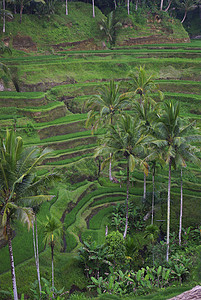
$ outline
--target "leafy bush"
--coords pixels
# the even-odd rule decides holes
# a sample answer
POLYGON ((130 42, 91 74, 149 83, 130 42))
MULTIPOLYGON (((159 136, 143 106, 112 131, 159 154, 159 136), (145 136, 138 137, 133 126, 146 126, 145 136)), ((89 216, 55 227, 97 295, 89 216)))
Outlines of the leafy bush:
POLYGON ((125 254, 126 252, 125 241, 122 234, 118 231, 114 231, 112 232, 106 236, 105 245, 106 246, 108 250, 108 254, 112 255, 112 261, 116 267, 124 263, 125 261, 125 254))

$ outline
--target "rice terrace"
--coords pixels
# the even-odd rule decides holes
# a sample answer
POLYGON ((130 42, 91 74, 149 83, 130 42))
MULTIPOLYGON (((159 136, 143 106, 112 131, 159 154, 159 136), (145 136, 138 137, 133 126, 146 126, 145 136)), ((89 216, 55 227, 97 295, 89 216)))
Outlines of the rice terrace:
POLYGON ((0 299, 58 299, 84 300, 95 299, 201 299, 201 101, 201 0, 65 0, 9 1, 3 0, 0 7, 1 16, 0 71, 0 274, 0 299))

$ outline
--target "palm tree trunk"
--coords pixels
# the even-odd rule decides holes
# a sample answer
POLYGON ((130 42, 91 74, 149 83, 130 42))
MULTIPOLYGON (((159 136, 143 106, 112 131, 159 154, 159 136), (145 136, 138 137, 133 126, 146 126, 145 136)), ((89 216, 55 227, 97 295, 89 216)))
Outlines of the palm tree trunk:
POLYGON ((137 12, 138 8, 138 0, 136 0, 136 8, 135 8, 137 12))
POLYGON ((163 0, 161 0, 160 7, 160 11, 162 11, 163 7, 163 0))
POLYGON ((151 225, 153 225, 154 211, 154 202, 155 198, 154 200, 155 192, 155 168, 153 169, 152 180, 153 187, 152 196, 152 214, 151 225))
POLYGON ((187 15, 187 10, 186 10, 183 18, 181 22, 182 24, 185 20, 187 15))
POLYGON ((4 9, 3 18, 3 33, 5 33, 5 0, 3 0, 3 11, 4 9))
POLYGON ((114 0, 114 1, 115 11, 117 7, 117 5, 116 0, 114 0))
POLYGON ((53 260, 54 256, 54 242, 52 239, 51 246, 51 252, 52 266, 52 288, 54 288, 54 264, 53 260))
POLYGON ((145 201, 146 198, 146 175, 144 171, 144 192, 143 197, 145 201))
POLYGON ((66 0, 66 15, 68 15, 68 0, 66 0))
POLYGON ((179 231, 179 246, 181 246, 181 237, 182 227, 182 223, 183 207, 183 181, 182 174, 183 176, 182 171, 182 166, 181 168, 181 193, 180 208, 180 216, 179 231))
POLYGON ((130 13, 130 0, 127 0, 127 6, 128 16, 130 13))
POLYGON ((126 204, 126 220, 125 229, 123 237, 125 239, 127 234, 128 224, 128 207, 129 191, 129 161, 128 159, 127 166, 127 189, 126 204))
POLYGON ((171 184, 171 159, 170 157, 169 166, 169 170, 168 187, 168 191, 167 208, 167 245, 166 258, 167 263, 169 259, 169 243, 170 227, 170 200, 171 184))
POLYGON ((22 15, 24 6, 23 5, 23 0, 21 0, 20 7, 20 25, 22 21, 22 15))
POLYGON ((171 5, 172 1, 173 0, 169 0, 169 2, 167 8, 166 7, 165 11, 166 13, 169 9, 171 5))
POLYGON ((110 157, 109 166, 109 180, 112 181, 113 181, 112 172, 112 153, 110 153, 110 157))
POLYGON ((95 0, 92 0, 93 14, 93 18, 95 18, 95 2, 94 4, 95 0))
POLYGON ((35 215, 35 222, 36 230, 34 233, 34 223, 32 224, 33 236, 33 240, 34 250, 35 260, 37 272, 38 281, 40 296, 41 294, 41 285, 40 276, 39 259, 38 242, 37 225, 37 219, 35 215))
POLYGON ((15 269, 14 262, 13 253, 12 244, 11 233, 10 222, 8 218, 6 226, 7 227, 8 241, 9 254, 10 258, 11 270, 12 281, 13 289, 14 300, 18 300, 17 288, 16 281, 15 269))

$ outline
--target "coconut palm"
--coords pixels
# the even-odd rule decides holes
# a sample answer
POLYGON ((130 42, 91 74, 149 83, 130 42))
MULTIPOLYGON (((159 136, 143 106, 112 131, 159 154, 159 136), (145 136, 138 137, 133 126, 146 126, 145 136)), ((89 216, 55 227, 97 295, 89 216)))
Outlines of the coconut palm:
MULTIPOLYGON (((40 200, 32 206, 35 218, 35 222, 32 222, 33 240, 34 251, 35 261, 37 272, 38 282, 39 288, 39 292, 41 295, 41 286, 39 260, 38 236, 37 214, 39 213, 41 206, 45 201, 49 201, 53 199, 54 195, 48 195, 42 198, 42 196, 40 200)), ((48 187, 54 185, 56 181, 60 178, 57 173, 48 173, 39 177, 35 176, 34 180, 31 186, 31 189, 33 194, 44 193, 47 188, 48 187)))
POLYGON ((189 161, 195 163, 193 164, 200 165, 201 161, 200 160, 196 155, 199 151, 195 146, 191 146, 190 144, 192 141, 195 142, 200 142, 201 140, 201 136, 199 135, 193 135, 192 136, 191 131, 195 124, 195 122, 193 122, 185 126, 181 127, 181 128, 180 132, 181 140, 179 144, 175 146, 175 167, 178 167, 177 166, 181 168, 181 181, 180 188, 181 192, 180 203, 180 211, 179 232, 179 245, 181 245, 182 220, 183 210, 183 170, 187 165, 187 161, 189 161))
POLYGON ((44 196, 43 195, 37 196, 30 196, 29 189, 34 179, 33 173, 36 167, 48 153, 46 150, 42 152, 37 148, 33 147, 25 149, 23 146, 23 141, 21 137, 15 137, 13 131, 9 131, 7 130, 5 139, 1 138, 0 141, 0 210, 2 226, 4 227, 4 234, 8 241, 11 269, 11 274, 12 278, 14 299, 18 299, 17 290, 15 271, 12 246, 12 227, 15 219, 20 219, 23 223, 27 223, 29 229, 34 219, 34 215, 31 206, 44 196))
POLYGON ((101 125, 103 126, 109 124, 113 124, 113 122, 117 117, 117 116, 122 114, 123 109, 125 109, 128 105, 128 98, 126 98, 124 94, 120 94, 120 90, 119 85, 114 82, 114 80, 110 80, 109 85, 104 85, 104 86, 97 89, 97 95, 93 96, 87 101, 86 106, 90 108, 92 108, 91 109, 88 114, 87 119, 86 126, 89 126, 89 124, 92 124, 92 131, 97 130, 97 128, 101 125))
POLYGON ((139 69, 137 66, 135 72, 130 72, 127 78, 131 81, 128 84, 128 95, 132 96, 134 95, 137 100, 136 96, 139 96, 141 104, 144 99, 145 95, 149 97, 149 101, 152 101, 151 94, 152 93, 156 91, 159 93, 161 99, 163 95, 159 89, 159 86, 156 84, 155 79, 153 74, 149 75, 147 73, 145 69, 145 65, 144 67, 140 66, 139 69))
POLYGON ((190 11, 195 10, 200 2, 200 0, 184 0, 182 1, 176 0, 176 4, 177 4, 179 9, 183 11, 184 11, 184 15, 183 18, 181 22, 182 23, 184 22, 187 16, 187 13, 190 11))
POLYGON ((140 154, 143 150, 143 143, 145 139, 141 134, 139 124, 137 120, 128 115, 123 115, 119 121, 118 121, 116 126, 110 125, 108 129, 108 133, 103 137, 101 146, 98 147, 96 151, 96 156, 101 155, 106 155, 109 153, 113 153, 113 158, 116 159, 122 158, 126 159, 127 186, 126 207, 126 221, 124 233, 124 238, 126 238, 128 226, 128 206, 129 194, 130 172, 132 172, 137 164, 143 163, 148 170, 148 165, 140 159, 140 154))
POLYGON ((163 156, 169 168, 168 183, 168 188, 167 211, 167 246, 166 259, 168 262, 169 256, 169 247, 170 225, 170 204, 171 182, 171 170, 172 166, 176 168, 176 164, 184 162, 184 154, 186 155, 189 145, 190 141, 201 139, 198 135, 194 135, 188 136, 187 133, 190 126, 182 126, 182 122, 179 116, 180 106, 179 102, 173 103, 173 101, 168 101, 170 102, 164 103, 164 109, 159 119, 158 124, 154 133, 156 140, 152 143, 163 150, 163 156))
MULTIPOLYGON (((16 91, 19 92, 18 77, 16 70, 16 68, 10 68, 5 64, 0 61, 0 67, 2 70, 4 75, 1 78, 5 86, 7 85, 9 81, 13 81, 12 82, 15 87, 16 91)), ((6 46, 2 41, 0 44, 0 52, 1 54, 6 53, 12 54, 12 52, 10 48, 6 46)))
MULTIPOLYGON (((88 114, 87 118, 86 125, 87 126, 91 125, 92 133, 101 125, 103 127, 109 124, 113 124, 122 113, 124 108, 127 107, 128 103, 127 98, 123 95, 121 95, 119 89, 119 85, 114 82, 114 80, 110 80, 109 86, 105 85, 97 90, 99 94, 90 98, 87 102, 87 107, 92 107, 88 114)), ((113 178, 111 172, 111 161, 110 159, 109 178, 112 182, 113 178)), ((109 156, 112 157, 112 153, 110 153, 109 156)))
POLYGON ((108 41, 110 45, 110 47, 114 46, 115 44, 116 39, 117 31, 122 25, 115 17, 115 15, 113 11, 108 14, 107 19, 102 19, 100 23, 99 22, 99 27, 102 32, 103 32, 105 37, 108 41))
POLYGON ((164 104, 164 110, 161 116, 160 116, 158 125, 155 134, 156 139, 153 144, 163 149, 164 158, 169 167, 168 184, 168 188, 167 211, 167 243, 166 260, 169 261, 169 248, 170 226, 170 203, 171 181, 171 168, 174 162, 175 154, 175 147, 180 141, 180 123, 179 114, 180 106, 178 102, 175 104, 171 101, 164 104))
MULTIPOLYGON (((157 112, 159 108, 159 105, 152 102, 153 103, 150 103, 149 98, 145 96, 144 101, 142 102, 133 101, 131 102, 133 111, 136 118, 137 117, 139 120, 141 125, 140 126, 141 132, 146 135, 150 134, 152 133, 154 129, 154 125, 157 120, 158 120, 158 116, 157 112)), ((143 197, 145 201, 146 198, 146 171, 145 169, 144 176, 144 192, 143 197)), ((141 158, 145 158, 147 155, 147 153, 143 153, 143 157, 141 158)), ((147 150, 149 149, 147 146, 147 150)))
POLYGON ((48 242, 51 248, 51 253, 52 271, 52 288, 54 291, 54 250, 57 239, 60 238, 63 232, 63 225, 60 220, 59 220, 52 216, 50 217, 47 216, 47 221, 44 225, 44 240, 46 245, 48 242))

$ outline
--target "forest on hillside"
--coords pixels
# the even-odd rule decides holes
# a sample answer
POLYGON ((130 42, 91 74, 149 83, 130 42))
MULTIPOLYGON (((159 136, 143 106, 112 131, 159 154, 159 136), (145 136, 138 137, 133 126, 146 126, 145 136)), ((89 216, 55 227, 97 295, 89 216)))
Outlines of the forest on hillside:
MULTIPOLYGON (((95 11, 95 7, 97 7, 107 16, 111 11, 115 11, 125 7, 127 11, 128 15, 138 12, 139 18, 141 14, 154 13, 160 16, 160 13, 164 12, 168 12, 172 17, 180 19, 184 25, 186 29, 192 37, 196 37, 200 35, 200 17, 201 13, 200 11, 201 7, 200 0, 153 0, 98 0, 80 0, 80 2, 88 3, 92 4, 92 16, 95 17, 96 15, 95 11)), ((79 2, 75 0, 57 1, 59 0, 42 0, 32 1, 28 0, 14 1, 9 1, 3 0, 1 4, 1 11, 3 22, 3 32, 5 32, 5 25, 6 19, 11 19, 18 14, 20 15, 20 24, 23 18, 23 14, 33 14, 41 16, 56 14, 58 13, 58 7, 63 7, 63 11, 67 15, 71 13, 68 8, 68 4, 72 2, 79 2)))

